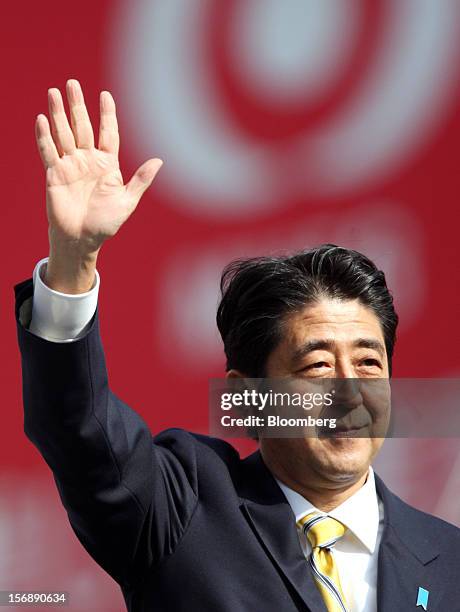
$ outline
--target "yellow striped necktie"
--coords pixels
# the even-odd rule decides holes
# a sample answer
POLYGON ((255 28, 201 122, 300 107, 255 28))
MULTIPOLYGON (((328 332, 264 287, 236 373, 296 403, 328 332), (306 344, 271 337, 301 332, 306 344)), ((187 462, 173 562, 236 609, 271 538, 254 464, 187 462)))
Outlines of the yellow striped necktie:
POLYGON ((341 587, 337 565, 332 550, 336 542, 344 535, 346 528, 342 523, 331 517, 314 512, 300 519, 297 523, 310 542, 312 550, 308 560, 317 586, 323 598, 328 612, 347 612, 346 601, 341 587))

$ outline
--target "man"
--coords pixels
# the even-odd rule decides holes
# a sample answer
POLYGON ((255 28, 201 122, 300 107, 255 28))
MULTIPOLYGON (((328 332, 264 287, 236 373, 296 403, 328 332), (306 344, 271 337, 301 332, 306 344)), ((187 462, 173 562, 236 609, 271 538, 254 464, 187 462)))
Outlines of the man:
MULTIPOLYGON (((160 159, 146 161, 125 187, 118 166, 118 133, 114 102, 109 92, 101 92, 101 125, 97 150, 79 82, 70 79, 66 84, 72 124, 68 124, 59 89, 49 89, 50 126, 45 115, 38 115, 36 126, 37 144, 46 169, 50 255, 35 266, 34 277, 15 286, 18 339, 22 356, 25 431, 50 466, 73 529, 89 553, 121 586, 128 610, 220 612, 326 610, 405 612, 417 608, 447 611, 460 610, 459 529, 408 506, 386 488, 370 466, 383 441, 371 435, 361 394, 352 387, 343 396, 340 435, 294 438, 261 438, 259 450, 243 460, 228 442, 178 429, 169 429, 153 437, 143 420, 110 391, 98 325, 96 260, 102 244, 122 226, 161 167, 160 159)), ((227 354, 227 377, 389 379, 398 318, 382 272, 363 255, 331 244, 285 258, 261 258, 233 264, 224 272, 217 322, 227 354)))

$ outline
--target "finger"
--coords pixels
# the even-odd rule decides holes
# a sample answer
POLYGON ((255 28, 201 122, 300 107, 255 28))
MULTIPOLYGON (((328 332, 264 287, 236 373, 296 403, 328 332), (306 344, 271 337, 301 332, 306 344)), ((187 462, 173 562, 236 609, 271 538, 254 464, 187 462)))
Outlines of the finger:
POLYGON ((119 134, 115 103, 111 94, 107 91, 102 91, 100 95, 100 123, 98 148, 108 153, 118 155, 119 147, 119 134))
POLYGON ((79 82, 74 79, 69 79, 66 84, 67 97, 69 105, 72 129, 76 144, 78 148, 89 149, 94 147, 94 138, 93 131, 88 112, 86 107, 82 90, 79 82))
POLYGON ((60 158, 51 134, 49 123, 47 117, 43 114, 39 114, 36 119, 35 130, 37 145, 42 161, 46 169, 47 168, 53 166, 60 158))
POLYGON ((60 155, 65 154, 71 154, 76 148, 74 137, 66 115, 60 90, 56 88, 52 88, 48 90, 49 113, 51 121, 52 135, 58 151, 60 155))
POLYGON ((151 159, 140 166, 126 186, 126 192, 134 210, 143 194, 153 181, 157 173, 163 164, 162 160, 158 159, 151 159))

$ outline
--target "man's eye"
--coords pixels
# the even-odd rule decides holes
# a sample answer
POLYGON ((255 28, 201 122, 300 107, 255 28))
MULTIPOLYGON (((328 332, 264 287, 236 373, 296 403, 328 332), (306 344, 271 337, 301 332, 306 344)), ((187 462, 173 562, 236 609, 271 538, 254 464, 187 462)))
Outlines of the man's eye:
POLYGON ((323 361, 319 362, 316 362, 312 364, 308 365, 306 369, 319 368, 327 366, 327 363, 323 361))
POLYGON ((375 359, 369 358, 370 359, 365 359, 362 363, 367 366, 375 366, 380 367, 380 363, 379 361, 375 359))

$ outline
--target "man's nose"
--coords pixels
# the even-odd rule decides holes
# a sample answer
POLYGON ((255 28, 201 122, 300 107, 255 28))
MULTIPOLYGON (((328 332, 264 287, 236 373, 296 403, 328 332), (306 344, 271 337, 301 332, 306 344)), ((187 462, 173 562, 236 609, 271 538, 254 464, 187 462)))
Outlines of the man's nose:
POLYGON ((335 374, 334 391, 334 403, 345 405, 351 410, 354 406, 359 406, 363 401, 360 388, 360 381, 353 369, 352 364, 348 363, 342 363, 337 365, 335 374))
POLYGON ((343 360, 337 360, 335 367, 335 377, 341 379, 351 379, 356 378, 356 374, 353 365, 350 361, 342 359, 343 360))

